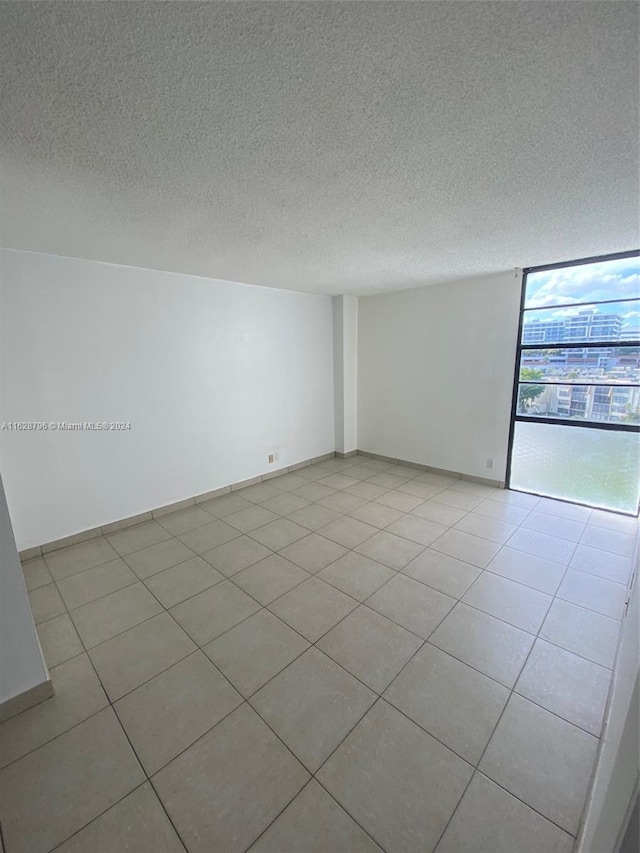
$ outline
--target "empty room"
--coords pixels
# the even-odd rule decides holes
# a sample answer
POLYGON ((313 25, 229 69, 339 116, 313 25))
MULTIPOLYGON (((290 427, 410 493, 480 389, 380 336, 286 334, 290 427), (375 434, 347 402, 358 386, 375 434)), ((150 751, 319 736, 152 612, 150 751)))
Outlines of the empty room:
POLYGON ((138 0, 0 2, 0 853, 637 853, 640 763, 638 550, 640 483, 640 4, 623 0, 395 0, 185 2, 138 0))

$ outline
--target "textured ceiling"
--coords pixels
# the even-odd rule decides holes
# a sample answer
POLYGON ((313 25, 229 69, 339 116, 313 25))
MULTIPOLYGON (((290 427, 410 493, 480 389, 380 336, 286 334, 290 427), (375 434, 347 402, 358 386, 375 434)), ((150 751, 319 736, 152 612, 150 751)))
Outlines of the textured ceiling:
POLYGON ((619 2, 232 2, 1 2, 0 15, 2 245, 298 290, 359 294, 410 287, 510 268, 635 248, 638 242, 638 4, 619 2))

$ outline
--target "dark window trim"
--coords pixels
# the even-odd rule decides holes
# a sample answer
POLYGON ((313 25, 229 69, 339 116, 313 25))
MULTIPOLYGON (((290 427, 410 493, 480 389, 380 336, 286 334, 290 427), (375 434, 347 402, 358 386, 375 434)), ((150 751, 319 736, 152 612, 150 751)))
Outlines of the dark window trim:
POLYGON ((573 381, 565 381, 557 380, 547 381, 540 379, 533 379, 529 380, 524 380, 520 381, 519 385, 553 385, 565 387, 591 387, 620 388, 636 388, 640 387, 640 383, 617 383, 610 381, 595 382, 593 381, 581 381, 577 380, 573 381))
MULTIPOLYGON (((517 414, 521 355, 523 350, 542 349, 561 349, 574 348, 589 349, 610 348, 614 346, 640 346, 639 341, 576 342, 529 344, 523 345, 522 340, 525 312, 531 310, 545 310, 540 308, 525 308, 525 301, 527 278, 529 273, 558 269, 600 262, 636 257, 640 257, 640 249, 543 265, 523 267, 522 275, 514 374, 512 389, 512 400, 507 453, 507 462, 505 478, 506 487, 510 489, 513 444, 516 422, 547 423, 553 425, 565 425, 577 428, 597 429, 613 431, 640 432, 640 425, 597 422, 583 422, 566 419, 537 418, 517 414)), ((631 300, 606 300, 602 302, 575 303, 575 305, 594 305, 618 302, 635 301, 635 298, 631 300)), ((572 302, 564 307, 574 307, 572 302)), ((548 306, 555 309, 561 306, 548 306)))
POLYGON ((640 432, 640 425, 631 424, 625 425, 609 422, 587 421, 581 421, 573 419, 560 417, 556 418, 545 416, 538 417, 527 415, 519 415, 517 418, 518 422, 571 426, 576 426, 585 429, 596 429, 612 431, 629 432, 640 432))
POLYGON ((577 308, 582 307, 587 308, 590 306, 610 304, 616 304, 630 302, 636 302, 640 301, 640 297, 630 297, 632 298, 605 300, 599 300, 580 303, 560 303, 556 305, 538 306, 531 306, 522 308, 525 311, 537 311, 554 310, 571 307, 572 308, 577 308))
POLYGON ((640 253, 640 249, 635 249, 617 253, 595 256, 574 260, 535 266, 531 266, 523 268, 523 280, 525 275, 532 272, 536 272, 582 265, 606 261, 616 260, 638 256, 640 253))
POLYGON ((574 341, 556 342, 528 343, 520 344, 519 348, 519 352, 538 349, 543 350, 549 350, 554 349, 558 350, 569 349, 613 349, 627 347, 640 348, 640 338, 633 340, 628 339, 617 341, 574 341))

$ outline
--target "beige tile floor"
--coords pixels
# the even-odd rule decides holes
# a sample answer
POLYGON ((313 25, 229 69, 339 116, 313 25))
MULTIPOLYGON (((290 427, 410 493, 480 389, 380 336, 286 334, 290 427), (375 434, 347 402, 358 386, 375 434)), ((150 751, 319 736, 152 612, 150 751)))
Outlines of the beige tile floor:
POLYGON ((577 831, 601 730, 637 529, 636 521, 555 501, 480 486, 362 457, 324 462, 153 521, 55 552, 23 564, 38 630, 56 689, 54 698, 0 725, 0 816, 5 853, 164 853, 268 853, 432 853, 569 853, 577 831))

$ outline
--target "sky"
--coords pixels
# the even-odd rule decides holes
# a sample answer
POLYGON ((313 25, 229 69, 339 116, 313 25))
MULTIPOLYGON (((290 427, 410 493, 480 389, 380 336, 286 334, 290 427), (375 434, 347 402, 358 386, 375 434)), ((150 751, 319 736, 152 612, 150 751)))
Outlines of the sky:
POLYGON ((527 314, 529 319, 554 319, 573 315, 586 308, 590 302, 615 299, 622 301, 618 304, 600 306, 599 313, 619 313, 624 320, 623 332, 640 327, 640 302, 622 302, 627 300, 640 298, 640 257, 606 261, 528 274, 525 308, 547 308, 565 303, 580 302, 581 306, 527 314))

